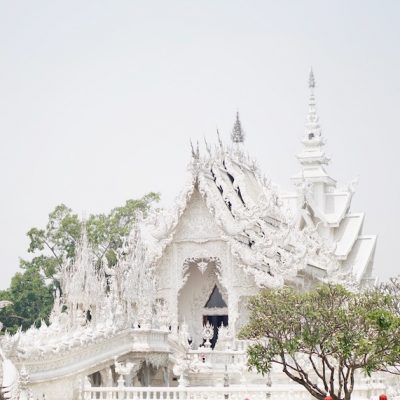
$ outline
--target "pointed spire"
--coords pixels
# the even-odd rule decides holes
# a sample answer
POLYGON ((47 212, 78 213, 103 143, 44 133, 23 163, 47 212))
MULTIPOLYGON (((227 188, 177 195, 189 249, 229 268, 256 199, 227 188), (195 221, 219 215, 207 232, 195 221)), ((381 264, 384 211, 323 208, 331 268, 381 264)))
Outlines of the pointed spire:
POLYGON ((316 85, 315 83, 315 79, 312 67, 310 70, 309 79, 309 87, 310 89, 314 89, 316 85))
POLYGON ((233 143, 243 143, 244 141, 244 133, 242 129, 241 123, 239 117, 239 112, 236 113, 236 118, 232 132, 231 137, 233 143))
POLYGON ((220 134, 218 129, 218 127, 216 131, 217 135, 218 141, 221 151, 223 148, 223 142, 222 142, 220 134))
POLYGON ((66 262, 63 266, 61 272, 62 276, 60 280, 63 293, 68 302, 76 305, 80 305, 87 310, 98 300, 105 289, 102 272, 96 265, 96 258, 92 247, 89 242, 86 223, 84 220, 81 230, 81 236, 76 249, 76 254, 72 264, 66 262))
POLYGON ((207 141, 205 137, 204 136, 204 141, 206 150, 209 156, 211 157, 212 153, 211 152, 211 147, 207 141))
POLYGON ((196 156, 195 150, 191 139, 190 138, 190 142, 192 157, 195 158, 196 156))
POLYGON ((316 107, 316 102, 314 92, 316 85, 314 74, 312 68, 310 71, 308 85, 310 90, 309 101, 309 107, 306 124, 305 135, 305 140, 322 139, 321 134, 321 128, 319 122, 319 118, 317 114, 316 107))
POLYGON ((192 157, 193 159, 198 160, 200 156, 199 143, 197 140, 197 144, 196 149, 193 145, 192 140, 190 140, 190 142, 192 157))

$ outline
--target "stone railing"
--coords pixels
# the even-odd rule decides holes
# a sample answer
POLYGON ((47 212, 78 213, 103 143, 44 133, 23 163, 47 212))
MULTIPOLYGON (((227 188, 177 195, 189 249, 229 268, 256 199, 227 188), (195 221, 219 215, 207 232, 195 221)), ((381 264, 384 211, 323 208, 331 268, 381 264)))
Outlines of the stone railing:
MULTIPOLYGON (((91 388, 84 389, 81 398, 82 400, 103 399, 124 399, 147 400, 222 400, 228 399, 231 400, 265 400, 267 396, 272 400, 287 400, 287 391, 276 392, 272 387, 258 386, 240 387, 155 387, 121 388, 91 388)), ((296 395, 296 399, 303 400, 309 400, 308 394, 300 389, 296 395)))
MULTIPOLYGON (((112 387, 84 388, 80 395, 80 400, 107 399, 158 400, 260 400, 286 400, 290 399, 303 400, 313 400, 311 396, 305 389, 298 385, 273 385, 269 387, 265 385, 245 385, 226 387, 119 387, 112 387)), ((356 387, 353 393, 352 400, 358 400, 377 399, 380 394, 385 391, 385 386, 381 384, 369 385, 363 384, 356 387)))
POLYGON ((212 364, 213 366, 222 365, 220 366, 229 365, 246 365, 247 361, 247 353, 244 351, 235 351, 231 350, 219 351, 217 350, 207 351, 207 349, 200 349, 198 350, 192 350, 188 352, 188 357, 191 361, 195 361, 201 363, 208 364, 212 364))
POLYGON ((170 349, 168 342, 168 332, 159 330, 127 329, 111 337, 102 339, 92 343, 88 343, 82 347, 49 355, 46 360, 27 360, 23 362, 16 362, 17 366, 25 366, 30 373, 30 383, 42 382, 66 377, 75 375, 77 371, 84 372, 88 374, 97 370, 96 366, 106 364, 114 364, 114 358, 129 353, 137 353, 143 354, 156 352, 157 353, 169 353, 170 349))

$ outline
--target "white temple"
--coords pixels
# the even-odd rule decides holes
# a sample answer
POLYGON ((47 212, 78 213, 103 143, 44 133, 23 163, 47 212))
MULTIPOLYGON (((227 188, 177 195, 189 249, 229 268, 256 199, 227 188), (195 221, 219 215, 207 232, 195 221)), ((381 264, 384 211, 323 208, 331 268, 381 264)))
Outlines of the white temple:
MULTIPOLYGON (((205 145, 204 152, 192 147, 192 158, 188 168, 188 179, 172 210, 159 210, 139 219, 120 255, 117 266, 111 269, 105 264, 100 271, 95 267, 93 254, 84 232, 75 262, 59 271, 62 295, 58 292, 48 327, 44 322, 39 329, 33 328, 13 336, 5 335, 1 343, 5 359, 10 360, 22 374, 24 383, 18 390, 27 398, 52 400, 106 398, 183 398, 182 393, 200 399, 205 392, 209 398, 262 399, 268 393, 271 398, 286 398, 288 393, 299 399, 309 399, 310 395, 298 385, 290 383, 281 372, 274 370, 267 378, 248 371, 246 364, 246 342, 237 339, 238 330, 248 319, 247 300, 263 287, 277 288, 286 284, 305 290, 320 282, 339 282, 350 286, 375 284, 372 273, 376 236, 362 234, 364 214, 350 211, 354 183, 340 188, 327 171, 328 158, 324 150, 324 141, 316 112, 314 92, 315 82, 311 72, 309 109, 302 149, 297 156, 301 171, 293 177, 294 188, 292 192, 278 193, 245 151, 243 131, 237 114, 229 145, 224 144, 219 137, 217 146, 205 145)), ((360 397, 384 390, 384 383, 361 378, 356 390, 360 397)))

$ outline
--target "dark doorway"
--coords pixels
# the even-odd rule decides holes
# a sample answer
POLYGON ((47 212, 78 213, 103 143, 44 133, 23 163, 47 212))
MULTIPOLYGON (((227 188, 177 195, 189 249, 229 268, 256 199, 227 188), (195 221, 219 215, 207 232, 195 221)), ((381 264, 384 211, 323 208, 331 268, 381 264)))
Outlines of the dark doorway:
POLYGON ((228 315, 204 315, 203 318, 203 325, 205 325, 208 321, 214 328, 214 335, 210 342, 211 342, 211 348, 214 348, 218 338, 218 328, 222 325, 226 327, 227 325, 228 327, 228 315))

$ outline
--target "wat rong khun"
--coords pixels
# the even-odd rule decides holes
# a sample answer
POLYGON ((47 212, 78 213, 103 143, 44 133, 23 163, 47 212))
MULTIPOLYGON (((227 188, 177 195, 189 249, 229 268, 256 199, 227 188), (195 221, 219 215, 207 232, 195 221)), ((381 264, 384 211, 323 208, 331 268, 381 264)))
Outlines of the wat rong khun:
MULTIPOLYGON (((325 282, 338 283, 353 290, 373 287, 376 283, 373 270, 377 236, 363 233, 364 213, 351 210, 351 204, 356 186, 355 180, 340 186, 328 171, 328 158, 316 108, 314 76, 311 72, 309 80, 309 111, 298 157, 299 171, 292 176, 293 190, 285 191, 276 188, 245 151, 245 134, 237 114, 228 144, 218 135, 214 144, 205 143, 204 150, 192 145, 187 181, 171 210, 153 210, 145 217, 138 217, 115 266, 97 266, 85 230, 82 235, 73 264, 68 263, 56 273, 61 289, 56 291, 49 323, 12 335, 5 332, 0 341, 1 379, 4 399, 76 400, 81 399, 228 399, 232 400, 291 399, 306 400, 314 398, 305 388, 292 380, 276 364, 265 376, 248 367, 248 340, 238 338, 239 331, 249 320, 248 300, 264 288, 292 287, 303 293, 325 282)), ((376 399, 384 392, 391 399, 400 398, 400 378, 379 372, 369 376, 359 373, 355 378, 352 399, 376 399)), ((323 388, 308 358, 299 354, 295 361, 303 364, 307 375, 323 388)))

